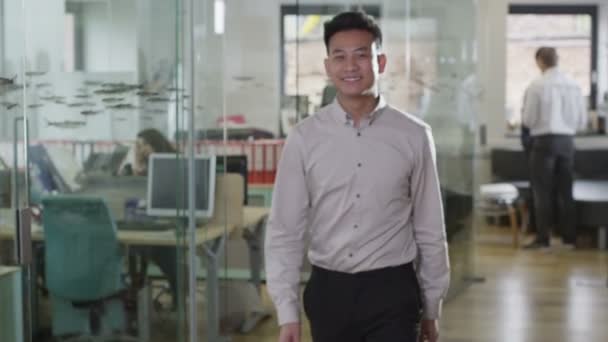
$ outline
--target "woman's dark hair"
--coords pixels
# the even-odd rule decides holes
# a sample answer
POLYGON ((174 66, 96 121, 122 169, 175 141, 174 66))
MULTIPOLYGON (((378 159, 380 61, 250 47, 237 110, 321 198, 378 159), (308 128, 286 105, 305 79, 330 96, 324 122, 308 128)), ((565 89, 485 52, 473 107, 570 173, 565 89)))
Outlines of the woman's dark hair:
POLYGON ((173 153, 177 151, 165 137, 162 133, 155 129, 146 129, 137 133, 137 137, 142 139, 149 145, 150 145, 154 152, 159 153, 173 153))
POLYGON ((337 15, 330 20, 324 23, 324 40, 327 52, 329 52, 329 42, 332 36, 339 32, 351 30, 363 30, 372 34, 378 47, 382 46, 382 33, 379 27, 372 17, 365 13, 360 11, 350 11, 348 12, 343 12, 337 15))
POLYGON ((549 68, 554 67, 558 64, 558 56, 555 48, 551 47, 542 47, 537 50, 535 57, 536 59, 542 61, 543 64, 549 68))

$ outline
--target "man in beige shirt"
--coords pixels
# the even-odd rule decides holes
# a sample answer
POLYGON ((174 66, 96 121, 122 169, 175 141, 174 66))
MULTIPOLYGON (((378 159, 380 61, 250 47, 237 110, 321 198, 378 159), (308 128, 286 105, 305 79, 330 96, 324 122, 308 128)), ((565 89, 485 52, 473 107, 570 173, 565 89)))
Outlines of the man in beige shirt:
POLYGON ((416 341, 420 322, 421 341, 437 341, 441 304, 449 286, 449 265, 441 199, 435 160, 434 144, 429 126, 418 119, 387 105, 379 93, 378 80, 386 65, 386 56, 380 52, 382 35, 378 25, 368 16, 359 12, 344 12, 325 23, 325 43, 328 55, 325 61, 326 72, 337 89, 336 99, 317 113, 298 124, 289 135, 280 161, 265 244, 266 271, 269 292, 276 307, 281 328, 279 342, 300 342, 300 314, 299 286, 303 255, 307 244, 312 273, 303 295, 303 306, 311 326, 311 334, 315 342, 347 342, 416 341))

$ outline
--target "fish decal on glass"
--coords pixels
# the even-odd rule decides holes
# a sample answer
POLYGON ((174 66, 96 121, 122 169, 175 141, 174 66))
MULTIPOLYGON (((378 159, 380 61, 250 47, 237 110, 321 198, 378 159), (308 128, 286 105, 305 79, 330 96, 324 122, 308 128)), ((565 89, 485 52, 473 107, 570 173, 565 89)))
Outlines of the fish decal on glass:
POLYGON ((10 78, 0 77, 0 86, 10 85, 15 84, 15 81, 17 76, 16 75, 12 78, 10 78))
POLYGON ((4 106, 7 110, 9 110, 19 105, 17 104, 19 103, 14 103, 3 101, 5 102, 0 102, 0 105, 4 106))
POLYGON ((112 105, 108 106, 108 108, 113 109, 120 109, 124 110, 129 109, 135 109, 139 107, 129 104, 122 103, 120 104, 112 105))
POLYGON ((83 110, 85 111, 81 111, 80 114, 86 116, 96 115, 97 114, 102 113, 102 111, 100 110, 83 110))
POLYGON ((46 120, 47 126, 51 126, 59 128, 70 129, 72 129, 82 127, 86 125, 85 121, 72 120, 56 121, 52 121, 46 120))
POLYGON ((46 74, 46 72, 42 71, 28 71, 24 73, 26 76, 31 77, 41 76, 46 74))

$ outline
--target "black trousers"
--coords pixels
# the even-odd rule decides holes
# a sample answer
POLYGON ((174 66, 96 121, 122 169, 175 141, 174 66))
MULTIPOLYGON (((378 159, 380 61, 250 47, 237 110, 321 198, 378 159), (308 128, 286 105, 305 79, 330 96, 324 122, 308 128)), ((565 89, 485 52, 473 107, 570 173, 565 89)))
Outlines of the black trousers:
POLYGON ((565 243, 575 243, 575 204, 573 198, 573 181, 574 145, 572 136, 566 135, 543 135, 534 137, 531 159, 531 175, 536 217, 537 235, 537 241, 544 243, 549 243, 551 229, 556 221, 561 237, 565 243))
POLYGON ((412 264, 408 264, 353 274, 332 271, 313 266, 311 276, 304 292, 304 309, 310 323, 312 337, 314 342, 416 342, 421 314, 420 288, 412 264))

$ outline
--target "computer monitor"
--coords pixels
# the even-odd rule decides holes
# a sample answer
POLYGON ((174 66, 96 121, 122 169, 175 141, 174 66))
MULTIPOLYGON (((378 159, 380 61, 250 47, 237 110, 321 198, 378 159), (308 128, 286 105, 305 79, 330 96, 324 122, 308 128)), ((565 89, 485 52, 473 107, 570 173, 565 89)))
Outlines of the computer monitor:
POLYGON ((220 156, 216 156, 216 160, 217 165, 216 169, 218 173, 237 173, 243 176, 244 182, 244 201, 243 205, 248 205, 248 161, 246 155, 234 155, 220 156))
MULTIPOLYGON (((147 214, 153 216, 164 216, 175 217, 179 211, 187 216, 188 200, 188 190, 190 186, 188 182, 188 159, 179 157, 172 153, 156 153, 149 156, 148 168, 147 214)), ((216 156, 195 156, 194 188, 195 192, 195 214, 197 218, 211 218, 213 214, 215 192, 216 156)))
POLYGON ((117 175, 121 165, 128 153, 130 147, 121 145, 116 145, 112 152, 94 152, 89 155, 83 166, 83 171, 86 173, 105 173, 113 175, 117 175))

